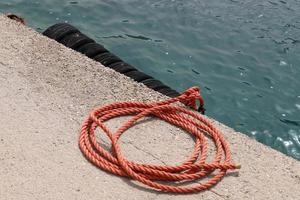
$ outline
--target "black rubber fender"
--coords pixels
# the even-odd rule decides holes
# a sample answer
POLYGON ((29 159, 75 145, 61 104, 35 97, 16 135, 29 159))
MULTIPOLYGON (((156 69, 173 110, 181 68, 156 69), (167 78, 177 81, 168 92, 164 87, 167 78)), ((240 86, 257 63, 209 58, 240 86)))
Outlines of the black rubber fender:
POLYGON ((156 91, 160 92, 160 93, 170 97, 176 97, 180 95, 178 92, 172 89, 167 86, 164 88, 162 88, 156 91))
POLYGON ((123 73, 127 76, 138 82, 140 82, 147 79, 152 79, 154 78, 142 72, 135 70, 134 71, 130 71, 126 73, 123 73))
POLYGON ((83 45, 76 50, 83 54, 84 54, 88 57, 93 59, 96 56, 100 54, 108 52, 108 50, 106 49, 101 45, 97 43, 93 42, 92 43, 88 43, 83 45))
POLYGON ((136 68, 125 62, 115 55, 111 53, 101 45, 97 43, 92 39, 83 34, 76 28, 69 24, 65 23, 59 23, 50 27, 43 32, 43 36, 44 35, 61 43, 67 47, 71 48, 83 54, 92 59, 101 63, 105 66, 110 68, 129 77, 138 82, 140 82, 152 89, 170 97, 175 97, 181 94, 170 88, 154 78, 139 71, 136 68))
POLYGON ((77 33, 81 32, 76 28, 69 24, 65 23, 58 23, 60 24, 56 24, 50 27, 43 32, 43 36, 44 35, 59 42, 62 38, 70 34, 77 33))
POLYGON ((140 82, 142 83, 148 87, 156 91, 160 90, 161 89, 166 87, 162 82, 155 79, 147 79, 140 82))
POLYGON ((95 42, 95 41, 83 34, 79 32, 80 33, 74 33, 66 36, 60 40, 60 44, 61 43, 70 48, 76 50, 80 47, 88 43, 90 43, 95 42))
POLYGON ((131 71, 135 71, 137 69, 132 66, 122 61, 119 61, 121 62, 117 62, 109 65, 107 67, 111 68, 118 72, 123 74, 127 73, 131 71))
POLYGON ((105 66, 109 66, 111 64, 122 61, 122 60, 113 54, 109 52, 105 52, 107 53, 103 53, 98 55, 93 58, 94 60, 98 61, 104 65, 105 66))

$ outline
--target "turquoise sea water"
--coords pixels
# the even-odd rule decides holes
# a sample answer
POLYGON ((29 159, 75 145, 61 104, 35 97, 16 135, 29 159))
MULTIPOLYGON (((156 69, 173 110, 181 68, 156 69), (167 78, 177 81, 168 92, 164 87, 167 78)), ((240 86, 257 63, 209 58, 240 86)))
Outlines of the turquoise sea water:
POLYGON ((146 0, 142 1, 134 0, 79 0, 75 1, 63 0, 0 0, 0 12, 13 12, 25 17, 30 26, 41 32, 51 25, 58 22, 69 22, 116 54, 142 71, 157 78, 178 91, 182 91, 194 85, 200 85, 205 101, 208 115, 247 135, 288 155, 300 160, 300 15, 300 0, 212 0, 208 1, 192 0, 146 0))

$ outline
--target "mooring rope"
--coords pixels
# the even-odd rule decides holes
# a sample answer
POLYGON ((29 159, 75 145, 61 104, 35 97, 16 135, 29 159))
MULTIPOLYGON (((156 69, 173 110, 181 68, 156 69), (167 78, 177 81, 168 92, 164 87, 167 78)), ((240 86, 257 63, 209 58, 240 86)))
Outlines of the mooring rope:
POLYGON ((181 102, 197 110, 197 100, 200 104, 200 111, 204 112, 204 102, 197 87, 192 87, 177 97, 152 103, 134 102, 118 102, 103 106, 93 110, 82 126, 80 134, 79 143, 80 148, 85 157, 93 164, 101 169, 119 176, 128 177, 161 191, 177 193, 189 193, 196 192, 208 189, 218 183, 226 173, 227 170, 232 170, 240 168, 240 165, 232 163, 229 145, 220 131, 213 125, 211 121, 201 115, 183 107, 172 105, 172 103, 181 102), (149 115, 154 116, 183 129, 195 137, 195 148, 192 154, 186 161, 179 165, 175 166, 169 166, 146 164, 139 164, 126 160, 123 155, 118 141, 122 134, 140 119, 149 115), (104 124, 105 122, 113 118, 128 115, 134 116, 127 121, 114 133, 104 124), (96 140, 95 131, 97 127, 101 128, 111 141, 111 153, 103 148, 100 143, 96 140), (208 156, 208 143, 206 135, 210 137, 215 142, 216 150, 216 154, 214 160, 209 163, 205 163, 208 156), (193 181, 198 183, 186 186, 170 184, 170 181, 175 182, 193 181), (196 181, 205 177, 209 179, 202 182, 196 181), (218 173, 212 173, 217 169, 218 173))

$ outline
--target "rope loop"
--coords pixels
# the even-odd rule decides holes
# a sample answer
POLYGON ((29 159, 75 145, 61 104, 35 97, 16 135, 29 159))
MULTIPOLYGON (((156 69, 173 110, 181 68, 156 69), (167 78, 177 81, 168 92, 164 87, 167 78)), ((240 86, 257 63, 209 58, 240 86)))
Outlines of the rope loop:
POLYGON ((212 122, 200 114, 179 106, 177 106, 171 104, 178 101, 197 110, 197 100, 200 104, 199 108, 203 108, 204 102, 200 94, 200 89, 196 87, 192 87, 177 97, 153 103, 133 102, 118 102, 110 104, 94 109, 89 116, 84 122, 81 129, 79 139, 79 146, 84 156, 93 164, 101 169, 116 175, 131 178, 160 191, 178 193, 188 193, 197 192, 208 189, 217 184, 225 175, 228 170, 240 169, 240 165, 232 163, 229 145, 220 131, 214 126, 212 122), (185 161, 178 165, 169 166, 148 164, 139 164, 125 159, 121 151, 118 141, 122 134, 140 119, 149 115, 156 117, 184 130, 195 138, 195 145, 192 155, 185 161), (118 117, 127 115, 133 116, 129 120, 124 123, 113 133, 105 124, 106 121, 118 117), (95 130, 100 127, 106 135, 111 141, 111 153, 103 148, 95 135, 95 130), (207 136, 214 141, 216 149, 215 159, 209 163, 206 162, 208 155, 208 143, 207 136), (192 181, 196 184, 188 185, 178 185, 170 184, 171 181, 189 183, 192 181))

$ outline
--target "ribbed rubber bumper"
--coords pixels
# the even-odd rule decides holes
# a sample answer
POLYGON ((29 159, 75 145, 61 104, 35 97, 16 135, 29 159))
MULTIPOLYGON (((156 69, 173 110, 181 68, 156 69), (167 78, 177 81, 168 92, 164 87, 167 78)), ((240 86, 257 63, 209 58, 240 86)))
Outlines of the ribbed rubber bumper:
POLYGON ((99 62, 106 67, 108 67, 131 78, 136 81, 142 83, 148 87, 165 95, 172 97, 178 96, 179 94, 178 92, 172 89, 161 82, 146 74, 137 70, 136 68, 125 62, 115 55, 111 53, 101 45, 97 43, 92 39, 88 37, 82 33, 76 28, 69 24, 65 23, 59 23, 49 27, 45 32, 44 30, 43 35, 55 40, 60 43, 72 49, 81 53, 94 60, 99 62))

